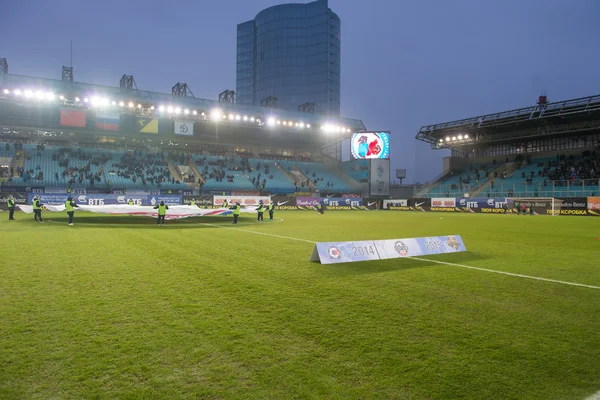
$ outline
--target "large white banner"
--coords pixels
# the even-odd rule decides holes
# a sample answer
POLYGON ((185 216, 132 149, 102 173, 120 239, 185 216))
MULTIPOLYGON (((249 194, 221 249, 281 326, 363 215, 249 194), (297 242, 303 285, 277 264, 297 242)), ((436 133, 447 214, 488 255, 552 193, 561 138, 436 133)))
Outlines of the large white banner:
POLYGON ((193 136, 194 128, 194 122, 184 121, 175 121, 174 124, 174 133, 180 135, 182 135, 193 136))
POLYGON ((369 180, 370 192, 370 196, 389 196, 390 170, 390 159, 371 159, 370 162, 370 176, 369 180))
POLYGON ((225 199, 227 200, 230 206, 234 205, 237 202, 239 202, 241 206, 258 206, 261 200, 265 206, 270 204, 271 200, 269 196, 220 196, 216 195, 218 196, 214 196, 213 205, 222 205, 225 199))
MULTIPOLYGON (((151 206, 133 205, 86 205, 80 204, 75 212, 84 211, 95 213, 117 215, 142 216, 152 217, 156 218, 158 215, 158 210, 151 206)), ((168 205, 169 208, 166 212, 166 219, 179 219, 191 217, 206 216, 228 215, 233 214, 231 210, 226 208, 214 209, 202 209, 195 206, 183 205, 168 205)), ((65 211, 65 205, 44 205, 44 211, 61 212, 65 211)), ((21 210, 28 214, 33 213, 33 206, 27 205, 17 205, 21 210)), ((255 208, 242 208, 240 212, 252 214, 256 213, 255 208)))

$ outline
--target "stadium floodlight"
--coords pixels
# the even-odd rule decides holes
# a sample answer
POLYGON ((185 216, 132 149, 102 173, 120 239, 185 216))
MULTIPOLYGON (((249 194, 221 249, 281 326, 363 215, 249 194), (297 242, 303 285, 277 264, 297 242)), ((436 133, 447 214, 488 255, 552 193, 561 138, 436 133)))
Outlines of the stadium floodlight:
POLYGON ((255 122, 255 118, 253 117, 251 117, 250 120, 251 122, 255 122))
POLYGON ((285 126, 287 126, 287 121, 283 121, 283 123, 281 123, 285 126))
POLYGON ((450 137, 446 137, 445 141, 446 139, 446 142, 449 142, 451 140, 450 137))
POLYGON ((172 106, 168 106, 167 108, 167 112, 170 113, 174 112, 173 111, 173 107, 172 106))
POLYGON ((457 139, 454 135, 452 138, 452 141, 456 141, 457 139))
POLYGON ((151 106, 150 109, 153 110, 156 108, 153 106, 151 106))
POLYGON ((141 106, 143 105, 139 104, 137 105, 138 109, 141 109, 143 107, 141 106))
POLYGON ((164 105, 160 105, 162 106, 159 106, 159 111, 164 112, 165 110, 165 109, 164 105))
POLYGON ((40 100, 44 98, 44 93, 40 91, 36 91, 35 95, 36 99, 39 99, 40 100))
POLYGON ((33 92, 30 90, 25 90, 25 92, 24 93, 26 98, 29 98, 33 96, 33 92))
POLYGON ((185 115, 189 114, 189 109, 185 109, 184 112, 184 114, 187 114, 185 115))
POLYGON ((347 130, 347 133, 350 133, 351 131, 351 130, 349 127, 347 130))
POLYGON ((466 133, 464 136, 464 139, 468 139, 469 137, 468 133, 467 135, 466 133))
POLYGON ((267 125, 272 126, 276 124, 276 120, 275 119, 271 117, 272 118, 268 118, 267 123, 267 125))
POLYGON ((64 100, 65 96, 64 98, 64 95, 60 95, 59 98, 60 100, 64 100))
POLYGON ((129 102, 128 105, 129 108, 133 108, 134 106, 135 105, 131 102, 129 102))
POLYGON ((14 91, 14 93, 16 96, 20 96, 21 95, 21 91, 18 89, 14 91))
POLYGON ((120 101, 119 104, 120 107, 124 107, 124 105, 125 105, 123 101, 120 101))
POLYGON ((207 115, 205 114, 207 113, 203 112, 200 114, 204 117, 207 115))
POLYGON ((463 139, 462 135, 458 135, 458 140, 462 140, 463 139))
POLYGON ((116 104, 116 101, 112 101, 111 105, 112 104, 114 106, 116 106, 117 102, 116 104))
POLYGON ((233 120, 234 116, 233 114, 229 114, 229 119, 232 120, 233 120))
POLYGON ((176 107, 175 109, 175 113, 178 114, 182 113, 181 112, 181 108, 180 107, 176 107))
POLYGON ((299 126, 300 128, 304 128, 305 124, 302 122, 300 122, 299 126))
POLYGON ((244 121, 248 121, 248 116, 246 115, 244 115, 243 118, 244 121))
POLYGON ((77 96, 75 99, 75 102, 79 102, 80 100, 79 96, 78 98, 77 96))
POLYGON ((439 141, 441 143, 445 142, 444 141, 444 139, 440 138, 439 141))
POLYGON ((101 101, 101 105, 104 106, 108 106, 110 102, 111 101, 107 98, 102 98, 101 101))
POLYGON ((10 94, 10 91, 8 89, 4 89, 3 93, 4 91, 4 94, 10 94))
POLYGON ((278 120, 276 121, 277 125, 280 125, 282 123, 280 122, 282 121, 278 120))
POLYGON ((192 114, 195 115, 197 115, 197 111, 195 110, 193 110, 192 114))
POLYGON ((236 115, 235 118, 238 122, 241 118, 241 116, 240 115, 236 115))
POLYGON ((306 124, 307 129, 308 128, 311 128, 311 125, 310 124, 306 124))
POLYGON ((218 121, 221 117, 221 110, 219 109, 215 109, 211 111, 210 116, 212 120, 218 121))

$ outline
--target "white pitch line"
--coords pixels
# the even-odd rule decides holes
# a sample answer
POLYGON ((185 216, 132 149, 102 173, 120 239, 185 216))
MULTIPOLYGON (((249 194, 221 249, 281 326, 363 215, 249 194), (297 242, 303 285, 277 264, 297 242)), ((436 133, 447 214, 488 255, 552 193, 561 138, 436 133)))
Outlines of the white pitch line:
POLYGON ((600 400, 600 391, 586 398, 585 400, 600 400))
MULTIPOLYGON (((477 267, 454 263, 417 257, 407 257, 407 259, 412 259, 424 262, 429 262, 438 264, 458 267, 492 273, 541 281, 555 283, 572 286, 582 287, 600 290, 600 286, 590 285, 572 282, 551 279, 520 274, 477 267)), ((318 243, 314 241, 298 238, 267 233, 248 230, 226 226, 219 225, 208 223, 204 223, 207 225, 249 233, 280 238, 285 239, 304 242, 314 244, 318 243)))

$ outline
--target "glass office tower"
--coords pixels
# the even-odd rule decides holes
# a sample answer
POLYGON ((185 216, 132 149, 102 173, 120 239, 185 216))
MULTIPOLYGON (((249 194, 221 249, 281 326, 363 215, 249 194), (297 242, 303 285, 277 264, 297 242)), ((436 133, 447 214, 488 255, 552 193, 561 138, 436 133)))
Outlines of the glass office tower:
POLYGON ((328 8, 328 0, 318 0, 307 4, 287 4, 270 7, 258 13, 255 19, 238 25, 237 32, 237 102, 242 103, 260 105, 262 100, 270 96, 278 98, 278 108, 297 110, 299 105, 306 103, 315 103, 318 110, 332 116, 340 116, 340 18, 328 8))

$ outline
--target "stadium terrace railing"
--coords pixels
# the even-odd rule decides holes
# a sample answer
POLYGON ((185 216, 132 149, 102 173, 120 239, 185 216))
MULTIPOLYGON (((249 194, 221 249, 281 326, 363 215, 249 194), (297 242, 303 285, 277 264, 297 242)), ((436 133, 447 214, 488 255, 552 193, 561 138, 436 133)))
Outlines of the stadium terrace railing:
MULTIPOLYGON (((559 181, 543 180, 537 180, 534 182, 506 182, 502 179, 497 178, 491 186, 491 184, 479 193, 480 197, 575 197, 597 196, 600 195, 600 179, 559 181)), ((462 189, 456 184, 440 184, 426 193, 422 194, 422 197, 462 197, 466 194, 474 193, 478 188, 478 186, 464 184, 462 189)))

